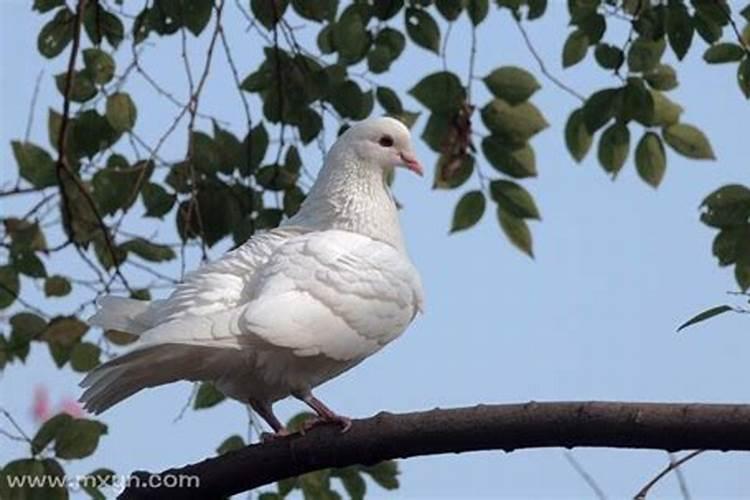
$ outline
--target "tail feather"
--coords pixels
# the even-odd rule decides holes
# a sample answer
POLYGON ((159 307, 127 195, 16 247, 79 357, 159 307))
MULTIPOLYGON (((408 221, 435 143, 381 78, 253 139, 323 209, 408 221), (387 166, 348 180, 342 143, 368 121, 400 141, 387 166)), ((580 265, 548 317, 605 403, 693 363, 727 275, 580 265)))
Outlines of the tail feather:
POLYGON ((105 296, 98 301, 99 309, 88 321, 90 325, 100 327, 106 329, 117 330, 134 334, 139 334, 151 327, 145 319, 144 316, 150 305, 150 302, 137 300, 121 297, 109 296, 105 296))
POLYGON ((140 348, 98 367, 87 375, 80 384, 85 390, 80 399, 85 409, 95 414, 101 413, 112 406, 143 389, 182 380, 210 380, 218 378, 231 367, 232 363, 227 361, 236 358, 236 351, 190 345, 170 344, 160 344, 140 348))

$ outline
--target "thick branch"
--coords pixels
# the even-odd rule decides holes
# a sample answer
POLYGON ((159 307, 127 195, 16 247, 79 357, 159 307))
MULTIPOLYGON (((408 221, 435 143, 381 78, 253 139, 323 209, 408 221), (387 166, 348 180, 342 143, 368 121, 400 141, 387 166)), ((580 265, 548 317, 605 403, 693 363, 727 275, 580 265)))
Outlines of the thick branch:
MULTIPOLYGON (((380 413, 372 418, 355 420, 350 430, 342 435, 336 427, 321 427, 307 433, 251 446, 189 466, 165 471, 159 475, 196 475, 200 480, 199 488, 127 488, 120 499, 218 498, 224 497, 314 470, 358 464, 373 464, 383 460, 424 455, 495 449, 508 452, 525 448, 554 447, 596 447, 658 449, 670 451, 703 449, 750 451, 750 405, 578 402, 530 403, 523 404, 491 405, 400 414, 380 413)), ((149 473, 137 472, 145 478, 149 473)))

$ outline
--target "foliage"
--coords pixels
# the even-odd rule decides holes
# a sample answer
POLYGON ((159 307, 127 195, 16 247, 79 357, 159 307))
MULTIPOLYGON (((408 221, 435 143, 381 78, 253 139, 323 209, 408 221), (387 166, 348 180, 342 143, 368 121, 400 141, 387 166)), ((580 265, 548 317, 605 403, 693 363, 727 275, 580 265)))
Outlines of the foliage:
MULTIPOLYGON (((541 210, 527 186, 538 173, 533 138, 551 128, 562 135, 573 160, 580 163, 596 145, 596 156, 606 174, 615 179, 631 158, 642 181, 656 189, 663 181, 671 153, 702 161, 717 158, 707 135, 694 124, 681 121, 683 109, 669 94, 679 85, 677 68, 663 62, 669 51, 679 60, 699 49, 707 65, 736 65, 739 100, 750 99, 750 5, 736 11, 728 1, 568 0, 570 32, 557 56, 564 69, 593 62, 611 77, 612 85, 582 95, 553 78, 553 83, 579 101, 564 124, 550 124, 532 99, 541 87, 537 68, 499 65, 485 75, 474 75, 472 43, 468 76, 463 78, 447 64, 444 47, 465 42, 448 36, 448 23, 465 23, 475 36, 491 35, 482 26, 505 12, 500 22, 523 26, 546 15, 547 0, 459 0, 367 2, 252 0, 231 5, 221 0, 155 0, 136 6, 130 2, 35 0, 32 7, 46 21, 37 36, 37 49, 50 66, 71 68, 53 76, 62 105, 51 103, 47 118, 49 137, 13 140, 18 183, 3 187, 0 196, 22 196, 30 210, 2 216, 0 263, 0 306, 11 318, 0 333, 0 368, 25 361, 30 349, 45 346, 57 367, 85 373, 134 337, 125 332, 92 332, 81 319, 101 293, 116 292, 147 300, 155 287, 176 282, 156 268, 182 259, 192 252, 206 258, 215 246, 240 245, 257 231, 274 227, 298 210, 309 184, 301 153, 325 140, 326 124, 344 130, 349 122, 384 113, 404 121, 435 154, 434 189, 460 192, 449 231, 459 232, 477 225, 491 203, 501 230, 521 252, 534 256, 530 221, 541 220, 541 210), (205 61, 189 74, 188 98, 183 102, 153 80, 138 55, 150 45, 166 44, 167 38, 193 45, 199 37, 206 47, 205 61), (200 110, 202 93, 218 52, 225 54, 235 81, 220 83, 237 95, 247 124, 239 131, 214 118, 207 126, 200 110), (140 77, 177 110, 173 124, 158 138, 143 138, 139 132, 147 114, 128 82, 140 77), (397 66, 406 49, 434 59, 441 71, 412 76, 405 89, 386 86, 380 76, 397 66), (233 51, 248 38, 264 47, 257 67, 237 67, 233 51), (177 129, 186 131, 185 153, 173 160, 163 158, 162 147, 177 129), (80 259, 91 271, 91 279, 71 276, 59 259, 80 259), (247 20, 247 31, 234 38, 223 26, 228 15, 247 20), (147 219, 162 229, 157 236, 126 231, 147 219), (48 300, 41 310, 24 298, 36 284, 48 300), (298 40, 300 24, 315 32, 314 41, 298 40), (623 44, 616 35, 624 30, 630 33, 623 44), (85 298, 70 307, 69 298, 85 298)), ((718 231, 712 249, 721 266, 732 266, 740 290, 750 289, 750 188, 737 184, 720 187, 703 200, 701 222, 718 231)), ((3 474, 64 473, 58 459, 78 459, 93 453, 107 427, 95 421, 58 416, 45 423, 30 443, 30 456, 3 465, 3 474)), ((364 473, 385 488, 397 488, 395 463, 310 474, 280 484, 261 498, 280 498, 296 487, 307 497, 340 497, 330 486, 336 478, 352 499, 365 496, 364 473)), ((225 399, 208 383, 198 389, 194 409, 211 408, 225 399)), ((714 308, 686 323, 684 327, 725 311, 714 308)), ((241 444, 234 436, 219 448, 223 453, 241 444)), ((187 55, 175 54, 175 59, 190 67, 187 55)), ((57 490, 48 496, 67 499, 67 492, 57 490)))

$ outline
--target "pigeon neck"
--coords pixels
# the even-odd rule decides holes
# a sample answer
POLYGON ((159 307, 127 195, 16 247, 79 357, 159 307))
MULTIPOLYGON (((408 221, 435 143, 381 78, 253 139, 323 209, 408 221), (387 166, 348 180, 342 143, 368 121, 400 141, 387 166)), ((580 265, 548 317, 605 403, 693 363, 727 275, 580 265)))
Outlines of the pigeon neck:
POLYGON ((404 245, 399 222, 397 207, 384 178, 382 169, 363 166, 360 159, 352 153, 347 154, 334 148, 328 155, 326 162, 298 213, 287 221, 287 225, 300 225, 320 230, 339 229, 359 233, 390 244, 403 251, 404 245))

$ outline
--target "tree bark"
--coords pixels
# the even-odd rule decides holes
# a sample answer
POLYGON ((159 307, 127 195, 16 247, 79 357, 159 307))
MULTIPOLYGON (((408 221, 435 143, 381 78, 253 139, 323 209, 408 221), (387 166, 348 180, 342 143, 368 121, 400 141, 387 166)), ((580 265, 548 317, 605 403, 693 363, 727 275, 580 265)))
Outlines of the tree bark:
POLYGON ((139 499, 220 498, 319 469, 359 464, 368 465, 388 459, 425 455, 495 449, 507 452, 525 448, 556 447, 594 447, 656 449, 670 451, 698 449, 750 451, 750 405, 593 402, 530 402, 525 404, 481 405, 468 408, 444 409, 401 414, 382 412, 370 418, 354 421, 350 430, 343 434, 336 426, 320 426, 303 435, 295 435, 261 444, 257 444, 194 464, 161 472, 147 484, 150 473, 141 471, 134 473, 141 481, 141 487, 132 483, 118 498, 128 500, 139 499), (196 475, 201 484, 181 488, 158 486, 157 482, 167 484, 179 475, 196 475))

